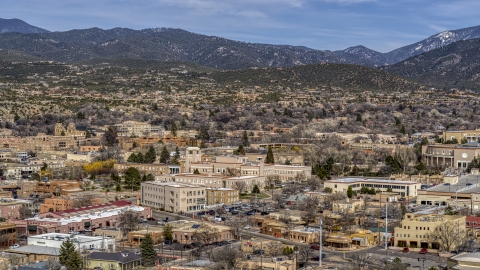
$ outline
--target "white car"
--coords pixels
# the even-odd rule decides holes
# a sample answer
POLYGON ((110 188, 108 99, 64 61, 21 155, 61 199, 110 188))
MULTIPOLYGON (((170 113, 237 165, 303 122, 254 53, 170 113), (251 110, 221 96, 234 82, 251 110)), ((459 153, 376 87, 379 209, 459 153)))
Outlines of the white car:
POLYGON ((252 228, 248 225, 247 225, 242 229, 247 229, 247 230, 252 228))
POLYGON ((11 246, 10 245, 10 249, 15 249, 20 247, 20 245, 19 244, 15 244, 11 246))

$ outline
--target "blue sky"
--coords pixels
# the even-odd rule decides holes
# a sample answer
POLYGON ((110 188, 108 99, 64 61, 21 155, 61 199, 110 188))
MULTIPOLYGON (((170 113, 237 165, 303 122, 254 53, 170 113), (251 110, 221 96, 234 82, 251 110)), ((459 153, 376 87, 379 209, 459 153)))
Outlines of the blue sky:
POLYGON ((362 45, 381 52, 386 52, 416 42, 439 32, 480 25, 480 0, 475 0, 0 0, 0 18, 19 18, 33 25, 52 31, 60 31, 98 27, 105 29, 120 27, 136 29, 163 27, 181 28, 196 33, 218 36, 241 41, 279 44, 300 45, 323 50, 338 50, 357 45, 362 45))

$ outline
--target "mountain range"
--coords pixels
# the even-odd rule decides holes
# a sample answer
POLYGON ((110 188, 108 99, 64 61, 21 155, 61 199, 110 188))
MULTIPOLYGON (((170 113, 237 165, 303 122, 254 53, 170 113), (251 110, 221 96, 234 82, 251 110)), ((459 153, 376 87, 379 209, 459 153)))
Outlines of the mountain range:
MULTIPOLYGON (((242 69, 256 67, 285 67, 299 65, 319 63, 335 63, 354 64, 375 67, 392 65, 414 56, 437 49, 458 41, 480 38, 480 26, 472 27, 451 31, 445 31, 413 44, 405 46, 387 53, 381 53, 362 46, 358 46, 336 51, 318 50, 300 46, 276 45, 241 42, 213 36, 200 35, 179 29, 165 28, 157 28, 138 30, 119 28, 104 30, 97 28, 59 32, 51 32, 28 24, 18 19, 8 20, 0 19, 0 49, 23 59, 43 59, 70 63, 98 58, 107 59, 142 59, 167 61, 190 62, 216 69, 227 70, 242 69)), ((4 59, 6 53, 2 53, 0 59, 4 59)), ((18 59, 10 55, 9 59, 18 59)))
POLYGON ((390 73, 396 74, 408 79, 412 79, 421 83, 443 88, 443 87, 454 88, 480 89, 480 39, 470 39, 456 42, 440 48, 415 56, 393 65, 380 68, 390 73))
POLYGON ((0 18, 0 33, 15 32, 26 34, 35 33, 47 33, 50 31, 37 27, 33 26, 19 19, 4 19, 0 18))

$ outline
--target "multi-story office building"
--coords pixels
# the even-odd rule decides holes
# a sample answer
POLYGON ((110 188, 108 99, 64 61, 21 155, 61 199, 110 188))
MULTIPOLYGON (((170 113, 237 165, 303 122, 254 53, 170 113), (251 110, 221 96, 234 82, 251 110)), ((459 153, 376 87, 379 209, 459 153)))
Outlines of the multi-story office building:
POLYGON ((158 175, 169 174, 173 174, 180 173, 181 169, 181 165, 164 164, 160 164, 136 163, 117 163, 119 164, 114 164, 114 169, 118 171, 119 173, 123 174, 128 168, 133 167, 137 169, 141 174, 151 174, 155 176, 158 175))
POLYGON ((207 200, 207 205, 226 204, 231 204, 239 201, 239 192, 237 189, 227 188, 206 188, 207 200))
POLYGON ((354 191, 360 191, 361 187, 373 188, 384 192, 388 189, 392 189, 392 192, 398 193, 402 196, 411 197, 417 196, 417 190, 421 189, 421 183, 408 181, 389 180, 379 179, 352 178, 351 178, 344 178, 340 179, 332 180, 325 181, 324 186, 326 188, 331 188, 333 192, 346 192, 350 185, 354 191))
POLYGON ((480 143, 476 142, 473 142, 465 144, 444 144, 426 145, 422 146, 422 155, 424 163, 428 166, 443 167, 467 168, 469 163, 476 157, 480 155, 480 143))
POLYGON ((205 187, 196 185, 173 182, 166 182, 150 181, 141 183, 141 204, 155 208, 162 208, 167 211, 178 212, 185 212, 205 209, 206 201, 206 192, 205 187))
POLYGON ((263 161, 256 163, 248 161, 248 157, 244 156, 218 156, 214 158, 216 162, 207 162, 201 160, 202 155, 201 150, 197 147, 188 147, 185 159, 185 172, 193 173, 196 169, 201 174, 214 174, 235 175, 239 175, 242 177, 264 177, 268 175, 278 175, 280 180, 283 182, 298 180, 296 181, 302 181, 311 177, 311 167, 309 166, 286 165, 274 164, 264 164, 263 161))
MULTIPOLYGON (((152 126, 151 124, 144 122, 130 121, 126 121, 123 123, 119 124, 115 124, 114 127, 116 128, 118 136, 150 136, 148 135, 157 136, 163 136, 163 128, 159 126, 152 126)), ((105 129, 108 129, 108 126, 106 126, 105 129)))
MULTIPOLYGON (((426 215, 417 217, 412 213, 406 214, 399 227, 394 228, 394 245, 399 247, 422 248, 440 249, 440 244, 433 239, 429 238, 429 234, 436 230, 441 224, 448 223, 454 224, 460 234, 466 233, 466 217, 457 215, 426 215)), ((453 245, 451 248, 455 248, 453 245)))

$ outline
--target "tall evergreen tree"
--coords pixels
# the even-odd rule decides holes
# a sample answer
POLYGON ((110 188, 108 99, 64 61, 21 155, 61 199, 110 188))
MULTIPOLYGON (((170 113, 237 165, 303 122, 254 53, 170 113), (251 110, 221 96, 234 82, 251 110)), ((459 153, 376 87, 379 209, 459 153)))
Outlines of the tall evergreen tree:
POLYGON ((163 235, 165 240, 171 240, 169 241, 173 240, 173 226, 169 223, 168 223, 164 226, 163 231, 163 235))
POLYGON ((348 198, 352 198, 354 193, 352 188, 350 185, 347 190, 347 194, 348 198))
POLYGON ((138 161, 137 155, 134 153, 133 153, 128 157, 127 162, 137 163, 138 161))
POLYGON ((248 146, 250 145, 247 132, 245 131, 243 132, 242 141, 242 145, 244 146, 248 146))
POLYGON ((137 162, 140 163, 144 163, 145 161, 144 156, 140 151, 137 155, 137 162))
POLYGON ((260 193, 260 189, 259 189, 258 185, 254 185, 253 190, 252 188, 252 193, 255 194, 259 194, 260 193))
POLYGON ((150 146, 149 150, 147 152, 144 157, 144 162, 147 163, 154 163, 156 159, 156 154, 155 150, 153 146, 150 146))
POLYGON ((138 169, 137 169, 133 167, 129 167, 125 172, 125 184, 130 187, 134 186, 135 187, 140 186, 141 176, 139 172, 138 169))
POLYGON ((264 161, 268 164, 273 164, 274 162, 274 160, 273 151, 271 147, 269 147, 267 152, 266 161, 264 161))
POLYGON ((162 149, 160 156, 160 163, 167 163, 170 157, 170 154, 166 146, 165 145, 162 149))
POLYGON ((145 238, 142 241, 140 246, 140 250, 143 263, 144 266, 149 267, 154 266, 155 264, 156 256, 156 252, 154 249, 153 243, 153 239, 151 238, 150 234, 147 234, 145 238))
POLYGON ((59 256, 59 260, 62 265, 66 266, 67 270, 81 270, 83 265, 82 260, 79 253, 75 248, 74 244, 68 237, 67 240, 63 242, 61 246, 60 247, 59 256))
POLYGON ((180 154, 178 146, 176 146, 175 151, 175 152, 172 162, 174 164, 179 164, 180 154))
POLYGON ((171 132, 173 136, 177 136, 177 131, 178 129, 176 124, 173 120, 171 127, 171 132))

